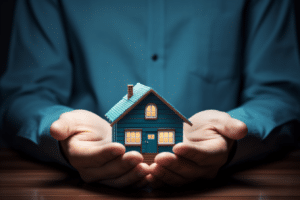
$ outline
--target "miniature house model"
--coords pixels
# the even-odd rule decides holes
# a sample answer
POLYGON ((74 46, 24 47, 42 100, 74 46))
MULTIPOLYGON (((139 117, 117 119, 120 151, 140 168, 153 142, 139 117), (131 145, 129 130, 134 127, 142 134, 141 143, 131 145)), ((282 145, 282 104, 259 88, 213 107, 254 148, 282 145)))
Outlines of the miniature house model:
POLYGON ((172 152, 172 147, 183 140, 183 122, 191 125, 193 124, 163 98, 159 95, 151 88, 138 83, 133 88, 133 85, 128 85, 128 94, 123 97, 118 103, 107 112, 105 116, 109 119, 112 127, 112 142, 118 142, 122 144, 126 147, 126 152, 135 150, 144 155, 144 162, 148 163, 152 163, 155 155, 161 152, 172 152))

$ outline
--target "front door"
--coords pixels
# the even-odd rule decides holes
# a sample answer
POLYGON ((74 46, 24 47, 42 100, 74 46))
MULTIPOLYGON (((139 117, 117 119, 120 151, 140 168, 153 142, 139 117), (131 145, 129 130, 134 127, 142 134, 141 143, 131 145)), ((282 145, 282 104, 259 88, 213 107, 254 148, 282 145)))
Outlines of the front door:
POLYGON ((145 141, 143 142, 142 153, 157 153, 157 132, 152 132, 146 131, 145 134, 146 138, 145 136, 144 139, 145 141))

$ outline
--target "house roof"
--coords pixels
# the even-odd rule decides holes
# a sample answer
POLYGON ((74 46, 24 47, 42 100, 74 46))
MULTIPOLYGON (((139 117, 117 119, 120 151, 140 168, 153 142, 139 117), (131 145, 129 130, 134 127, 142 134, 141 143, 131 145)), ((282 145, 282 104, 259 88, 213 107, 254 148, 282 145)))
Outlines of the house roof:
POLYGON ((172 110, 185 122, 190 125, 192 125, 192 123, 169 103, 154 90, 152 88, 139 83, 137 83, 133 88, 133 96, 129 99, 127 98, 128 94, 127 94, 114 106, 105 114, 112 126, 125 116, 126 114, 142 101, 148 94, 152 93, 156 96, 163 102, 172 110))

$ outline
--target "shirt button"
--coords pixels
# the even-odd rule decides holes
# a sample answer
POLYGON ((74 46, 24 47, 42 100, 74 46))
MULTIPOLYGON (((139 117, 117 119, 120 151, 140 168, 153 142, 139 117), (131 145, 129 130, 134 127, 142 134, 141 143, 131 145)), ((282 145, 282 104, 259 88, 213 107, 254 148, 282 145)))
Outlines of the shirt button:
POLYGON ((152 60, 155 61, 158 59, 158 56, 155 54, 152 55, 152 60))

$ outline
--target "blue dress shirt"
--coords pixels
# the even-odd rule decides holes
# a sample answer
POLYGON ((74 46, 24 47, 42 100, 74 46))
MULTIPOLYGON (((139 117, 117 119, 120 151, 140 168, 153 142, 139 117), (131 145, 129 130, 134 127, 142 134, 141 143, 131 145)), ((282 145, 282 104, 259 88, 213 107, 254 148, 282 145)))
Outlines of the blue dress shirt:
POLYGON ((231 163, 253 160, 258 155, 266 155, 283 145, 293 144, 295 133, 282 125, 300 118, 300 71, 293 5, 293 1, 223 0, 188 0, 184 1, 170 0, 110 0, 104 1, 82 0, 19 0, 16 7, 7 69, 0 82, 1 99, 0 124, 4 132, 1 138, 11 146, 45 161, 53 161, 68 165, 59 149, 58 142, 49 135, 49 127, 62 113, 77 109, 85 109, 93 112, 104 118, 104 114, 120 100, 127 92, 127 84, 135 84, 139 82, 153 88, 184 115, 188 118, 198 112, 209 109, 214 109, 227 112, 233 117, 246 123, 249 133, 247 137, 238 141, 237 152, 231 163))

